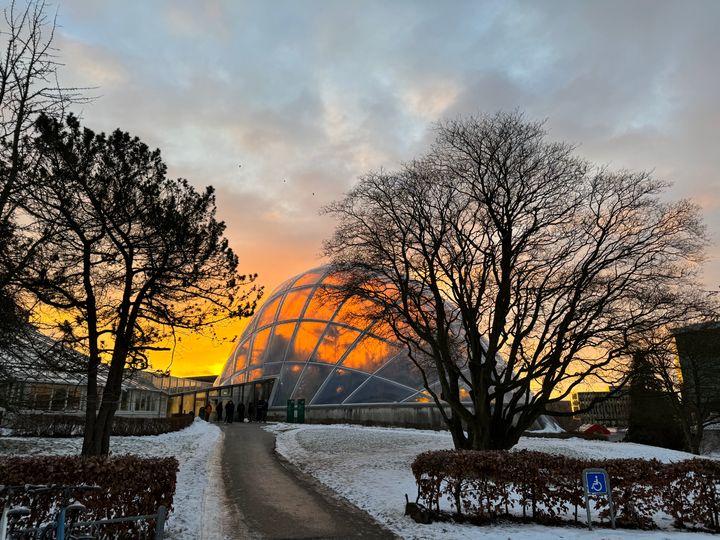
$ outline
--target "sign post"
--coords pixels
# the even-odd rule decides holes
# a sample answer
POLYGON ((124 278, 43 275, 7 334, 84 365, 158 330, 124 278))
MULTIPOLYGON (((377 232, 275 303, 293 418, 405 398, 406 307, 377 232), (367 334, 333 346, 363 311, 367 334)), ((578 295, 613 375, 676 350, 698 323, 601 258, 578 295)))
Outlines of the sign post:
POLYGON ((286 417, 286 421, 289 423, 294 423, 295 421, 295 400, 291 399, 288 399, 287 402, 286 417))
POLYGON ((607 495, 608 499, 611 524, 612 528, 615 529, 615 515, 608 472, 603 469, 584 469, 582 475, 584 490, 585 503, 589 530, 592 530, 591 513, 589 495, 607 495))
POLYGON ((305 399, 297 399, 296 422, 301 424, 305 422, 305 399))

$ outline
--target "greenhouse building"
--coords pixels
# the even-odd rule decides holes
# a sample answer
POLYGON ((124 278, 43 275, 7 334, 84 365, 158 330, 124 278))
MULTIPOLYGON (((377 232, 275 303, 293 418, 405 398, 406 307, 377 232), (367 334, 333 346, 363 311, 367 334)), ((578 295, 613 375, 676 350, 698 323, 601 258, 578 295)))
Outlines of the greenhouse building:
MULTIPOLYGON (((270 404, 270 417, 283 418, 288 400, 304 400, 308 421, 335 421, 416 427, 444 427, 441 415, 425 389, 420 371, 409 358, 407 350, 378 327, 379 322, 357 317, 358 308, 351 299, 341 303, 330 298, 327 291, 337 287, 337 280, 328 267, 320 267, 293 277, 274 290, 243 332, 215 383, 216 387, 263 385, 260 393, 270 404)), ((553 421, 542 417, 540 424, 553 421)))
MULTIPOLYGON (((251 405, 263 401, 269 405, 268 419, 285 420, 290 412, 289 404, 302 405, 306 422, 338 422, 443 429, 445 425, 440 411, 424 387, 422 373, 410 359, 406 348, 396 341, 386 324, 365 315, 372 306, 331 294, 339 290, 339 279, 326 267, 320 267, 291 278, 276 289, 252 318, 237 342, 221 373, 214 381, 178 378, 159 373, 138 372, 124 379, 118 415, 129 416, 200 415, 209 402, 216 412, 218 404, 232 401, 250 411, 251 405)), ((2 358, 6 377, 0 378, 0 409, 81 415, 85 408, 84 379, 76 368, 86 360, 77 353, 73 353, 70 372, 60 374, 38 360, 48 352, 31 352, 50 350, 58 345, 37 332, 31 341, 39 346, 2 358)), ((550 417, 540 417, 533 429, 556 429, 557 425, 550 417)), ((428 370, 428 381, 432 390, 440 394, 439 383, 428 370)), ((99 379, 102 387, 106 367, 101 365, 99 379)), ((461 397, 470 397, 465 389, 461 389, 461 397)))

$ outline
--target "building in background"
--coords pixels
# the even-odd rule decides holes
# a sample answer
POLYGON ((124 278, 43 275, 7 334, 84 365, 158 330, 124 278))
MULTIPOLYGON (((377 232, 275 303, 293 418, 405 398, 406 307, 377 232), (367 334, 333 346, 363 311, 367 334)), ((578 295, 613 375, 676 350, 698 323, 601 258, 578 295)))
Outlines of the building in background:
MULTIPOLYGON (((352 298, 339 301, 330 292, 338 288, 338 278, 327 266, 310 270, 287 280, 271 293, 264 304, 249 322, 214 386, 267 384, 265 399, 270 403, 270 414, 278 418, 284 417, 289 400, 304 402, 308 421, 364 423, 418 427, 445 428, 442 416, 424 385, 423 374, 410 358, 407 348, 395 340, 393 332, 382 322, 363 315, 363 304, 352 298)), ((532 429, 561 430, 550 417, 543 416, 538 419, 532 429)), ((440 384, 433 370, 425 370, 430 388, 440 395, 440 384)), ((461 397, 469 398, 468 388, 461 388, 461 397)), ((179 408, 173 403, 170 410, 179 408)))
MULTIPOLYGON (((36 331, 29 331, 14 349, 0 351, 0 359, 3 369, 0 379, 0 409, 24 414, 39 413, 83 415, 86 407, 86 390, 87 378, 84 372, 86 357, 59 344, 36 331)), ((194 391, 212 386, 211 382, 174 377, 146 371, 127 371, 122 384, 121 397, 116 414, 120 416, 149 417, 167 416, 169 395, 194 391)), ((98 369, 98 388, 100 401, 108 370, 102 363, 98 369)))
POLYGON ((576 414, 582 424, 599 424, 608 427, 618 427, 623 428, 628 426, 630 407, 630 400, 629 393, 623 390, 613 397, 608 397, 613 389, 611 388, 607 391, 597 391, 577 392, 572 395, 572 411, 579 411, 589 406, 594 400, 599 399, 604 400, 598 402, 587 412, 576 414))
POLYGON ((687 396, 688 401, 700 403, 711 410, 720 413, 720 322, 710 322, 677 329, 673 332, 676 344, 683 384, 682 390, 687 396), (692 397, 697 394, 697 398, 692 397))
POLYGON ((326 405, 430 402, 430 396, 424 391, 422 374, 408 356, 405 348, 388 337, 389 332, 375 321, 357 316, 358 306, 349 301, 339 304, 322 296, 324 291, 335 287, 330 269, 323 268, 310 271, 291 279, 272 292, 265 304, 251 320, 233 352, 216 384, 220 385, 249 382, 268 377, 276 377, 277 381, 272 394, 271 406, 285 406, 287 399, 305 399, 307 405, 326 405))
POLYGON ((562 429, 568 432, 577 432, 581 424, 579 417, 570 414, 574 411, 571 400, 561 400, 559 401, 550 403, 546 405, 546 410, 548 410, 549 414, 562 429), (555 414, 557 413, 564 413, 561 415, 555 414))
POLYGON ((717 452, 720 448, 720 321, 712 321, 673 330, 682 378, 682 399, 694 413, 694 420, 703 424, 703 435, 701 445, 702 452, 717 452))

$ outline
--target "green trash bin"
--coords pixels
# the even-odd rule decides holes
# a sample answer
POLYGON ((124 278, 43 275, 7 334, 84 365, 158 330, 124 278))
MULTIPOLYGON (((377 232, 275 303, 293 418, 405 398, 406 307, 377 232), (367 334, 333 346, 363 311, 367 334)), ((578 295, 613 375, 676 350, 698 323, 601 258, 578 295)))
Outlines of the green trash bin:
POLYGON ((297 423, 304 423, 305 421, 305 399, 298 399, 297 402, 297 423))
POLYGON ((288 399, 287 402, 287 406, 286 421, 289 423, 294 423, 295 421, 295 401, 292 399, 288 399))

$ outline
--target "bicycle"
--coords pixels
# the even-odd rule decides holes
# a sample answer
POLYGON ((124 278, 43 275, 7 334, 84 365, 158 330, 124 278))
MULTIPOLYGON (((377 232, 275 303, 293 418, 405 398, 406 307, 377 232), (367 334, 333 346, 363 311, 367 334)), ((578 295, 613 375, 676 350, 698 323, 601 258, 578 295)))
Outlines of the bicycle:
POLYGON ((160 505, 155 514, 145 515, 125 516, 81 521, 77 519, 86 508, 83 504, 70 498, 71 492, 102 490, 99 486, 28 485, 13 487, 12 494, 16 491, 22 491, 30 495, 57 490, 62 490, 61 502, 57 511, 42 524, 32 527, 19 528, 15 526, 17 519, 31 514, 30 509, 23 507, 13 507, 17 516, 10 531, 10 536, 2 536, 0 540, 95 540, 101 538, 108 538, 106 527, 115 527, 134 522, 154 520, 155 526, 154 539, 159 540, 163 539, 165 522, 167 518, 167 510, 164 505, 160 505))
POLYGON ((8 494, 8 502, 14 493, 21 492, 30 495, 58 490, 62 490, 62 505, 53 517, 52 522, 36 527, 17 528, 17 520, 32 513, 28 507, 14 507, 8 510, 8 504, 2 515, 14 516, 14 520, 10 529, 4 521, 0 527, 0 540, 6 540, 30 538, 41 540, 93 540, 96 536, 83 533, 77 534, 70 531, 77 518, 86 508, 83 504, 76 501, 70 502, 70 492, 99 490, 99 486, 28 485, 24 486, 7 486, 4 492, 8 494))
POLYGON ((8 532, 12 533, 19 520, 31 513, 30 509, 24 506, 10 506, 10 502, 15 492, 21 492, 25 490, 25 486, 10 486, 0 485, 0 496, 7 495, 7 500, 3 508, 2 515, 0 518, 0 540, 6 540, 8 532))
POLYGON ((53 521, 39 530, 37 536, 37 540, 94 540, 96 535, 83 533, 77 534, 70 532, 79 515, 87 509, 83 504, 77 501, 69 502, 71 492, 94 491, 102 489, 99 486, 72 485, 68 486, 48 486, 48 491, 55 489, 61 489, 63 502, 60 508, 57 512, 53 521))

